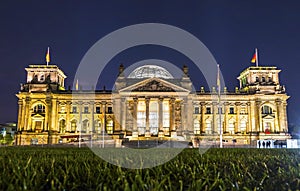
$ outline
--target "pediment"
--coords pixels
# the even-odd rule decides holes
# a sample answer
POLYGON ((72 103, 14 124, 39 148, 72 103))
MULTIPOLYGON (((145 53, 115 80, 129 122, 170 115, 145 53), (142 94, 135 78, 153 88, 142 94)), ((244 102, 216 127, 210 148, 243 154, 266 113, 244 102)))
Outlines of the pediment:
POLYGON ((264 116, 261 117, 265 120, 269 120, 267 119, 271 120, 275 118, 275 116, 268 114, 264 116))
POLYGON ((44 114, 32 114, 32 118, 37 119, 43 119, 45 117, 44 114))
POLYGON ((190 91, 186 89, 167 81, 163 80, 159 78, 150 78, 129 86, 120 90, 120 92, 184 92, 188 93, 190 91))

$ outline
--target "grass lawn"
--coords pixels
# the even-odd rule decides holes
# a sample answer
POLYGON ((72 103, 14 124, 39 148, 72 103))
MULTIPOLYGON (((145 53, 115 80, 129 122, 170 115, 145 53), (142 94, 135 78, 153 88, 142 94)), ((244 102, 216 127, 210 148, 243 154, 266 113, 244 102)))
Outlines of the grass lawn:
MULTIPOLYGON (((186 149, 170 161, 162 165, 147 169, 129 169, 115 166, 103 160, 97 156, 88 148, 50 148, 28 147, 6 147, 0 149, 0 190, 114 190, 198 190, 295 190, 300 189, 300 150, 278 149, 218 149, 214 148, 210 149, 203 155, 199 154, 198 149, 186 149)), ((162 148, 161 154, 164 155, 162 148)), ((127 154, 130 155, 130 149, 127 154)))

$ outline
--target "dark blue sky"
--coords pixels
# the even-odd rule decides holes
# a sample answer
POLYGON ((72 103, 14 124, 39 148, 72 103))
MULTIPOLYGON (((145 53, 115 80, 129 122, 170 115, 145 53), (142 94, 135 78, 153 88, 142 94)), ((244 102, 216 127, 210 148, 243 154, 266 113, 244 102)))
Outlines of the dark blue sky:
MULTIPOLYGON (((17 99, 15 95, 18 91, 21 83, 25 82, 26 74, 24 68, 31 64, 38 64, 45 63, 45 54, 47 46, 51 46, 51 63, 56 64, 65 72, 68 77, 66 81, 67 86, 72 85, 75 72, 82 58, 91 46, 104 36, 117 29, 130 25, 142 23, 162 23, 176 26, 193 34, 207 46, 221 67, 225 82, 229 90, 233 90, 238 84, 237 77, 242 70, 251 65, 250 61, 256 46, 259 50, 260 65, 275 66, 282 70, 280 76, 282 85, 286 85, 286 90, 291 97, 288 103, 288 110, 289 122, 300 124, 298 117, 300 110, 298 106, 300 99, 300 89, 297 78, 300 70, 300 1, 277 1, 273 0, 267 1, 256 0, 246 1, 235 0, 175 1, 142 1, 138 0, 118 1, 101 1, 57 0, 51 1, 25 0, 2 0, 0 4, 0 60, 1 64, 0 77, 1 82, 0 87, 0 122, 16 121, 17 115, 17 99)), ((154 46, 143 46, 127 50, 116 56, 109 64, 109 69, 104 77, 100 79, 99 86, 111 87, 117 72, 118 65, 122 62, 127 66, 141 60, 148 59, 159 59, 168 61, 180 67, 186 63, 191 69, 195 68, 192 62, 184 56, 175 51, 165 48, 154 46)), ((190 73, 196 89, 207 83, 193 69, 190 73)))

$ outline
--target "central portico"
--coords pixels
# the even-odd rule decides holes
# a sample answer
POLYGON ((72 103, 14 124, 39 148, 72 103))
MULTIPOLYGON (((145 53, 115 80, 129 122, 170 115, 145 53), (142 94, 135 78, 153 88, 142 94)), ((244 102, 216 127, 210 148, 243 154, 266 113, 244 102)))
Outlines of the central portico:
POLYGON ((115 117, 120 116, 122 131, 126 132, 131 131, 133 138, 138 136, 153 137, 160 137, 181 135, 182 131, 187 129, 181 126, 184 114, 183 111, 187 111, 187 106, 183 100, 187 100, 191 90, 181 86, 180 79, 176 80, 173 77, 167 70, 161 67, 152 65, 146 65, 134 70, 126 79, 122 73, 122 65, 121 67, 119 77, 116 83, 116 90, 114 100, 117 96, 121 101, 121 106, 116 105, 116 108, 120 108, 120 114, 115 117))

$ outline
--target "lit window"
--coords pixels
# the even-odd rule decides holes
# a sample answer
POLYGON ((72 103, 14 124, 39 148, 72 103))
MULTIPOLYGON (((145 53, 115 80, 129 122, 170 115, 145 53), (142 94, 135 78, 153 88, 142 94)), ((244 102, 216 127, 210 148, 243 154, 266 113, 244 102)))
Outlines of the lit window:
POLYGON ((65 113, 65 106, 61 106, 60 108, 60 112, 63 113, 65 113))
POLYGON ((77 129, 77 121, 76 120, 72 120, 71 123, 71 132, 75 132, 77 129))
POLYGON ((34 107, 34 112, 37 113, 45 113, 45 106, 41 104, 39 104, 34 107))
POLYGON ((234 114, 234 107, 230 107, 229 110, 230 108, 229 113, 230 114, 234 114))
POLYGON ((74 106, 72 108, 72 113, 77 113, 77 108, 78 107, 74 106))
POLYGON ((100 114, 101 110, 100 107, 96 107, 96 113, 99 114, 100 114))
POLYGON ((84 109, 84 113, 89 113, 89 109, 88 106, 85 106, 84 109))
POLYGON ((211 114, 211 108, 210 107, 206 107, 206 114, 211 114))
POLYGON ((240 112, 240 114, 246 114, 246 108, 245 107, 241 107, 240 112))
POLYGON ((196 119, 194 121, 194 134, 198 134, 197 135, 201 133, 200 130, 200 121, 196 119))
POLYGON ((87 132, 88 124, 88 120, 84 120, 82 123, 82 127, 81 131, 82 133, 86 133, 87 132))
POLYGON ((200 107, 195 107, 194 109, 194 113, 197 114, 199 114, 200 113, 199 108, 200 107))
POLYGON ((112 112, 112 107, 108 107, 108 112, 110 115, 113 111, 112 112))
POLYGON ((262 112, 261 110, 262 114, 272 114, 273 112, 272 113, 272 108, 266 105, 262 107, 262 112))

